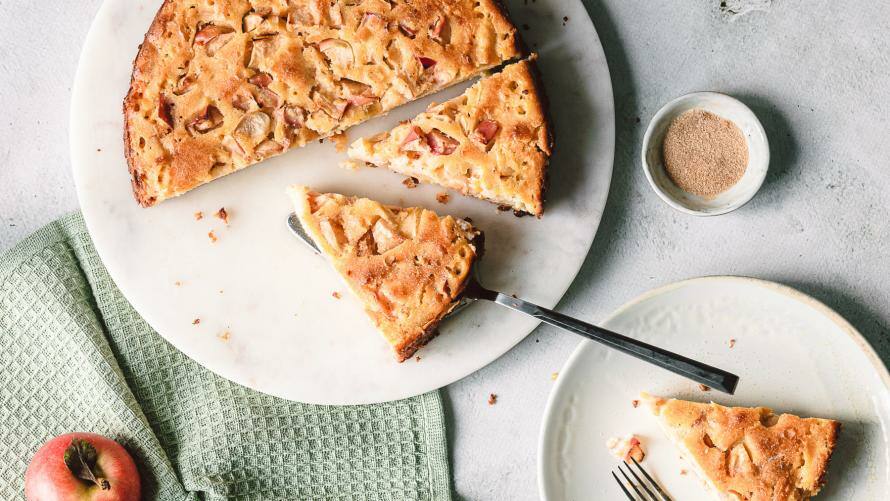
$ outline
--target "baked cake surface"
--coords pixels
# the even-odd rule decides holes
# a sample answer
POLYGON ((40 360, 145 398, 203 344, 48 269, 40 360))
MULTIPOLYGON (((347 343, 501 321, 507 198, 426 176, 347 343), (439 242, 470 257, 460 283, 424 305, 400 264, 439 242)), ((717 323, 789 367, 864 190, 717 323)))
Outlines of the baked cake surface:
POLYGON ((543 212, 543 196, 546 169, 551 155, 552 139, 542 89, 538 81, 533 56, 529 59, 508 65, 499 73, 483 78, 460 96, 444 103, 432 106, 424 113, 386 133, 356 141, 350 146, 349 154, 351 158, 387 168, 422 181, 452 188, 465 194, 508 206, 516 211, 540 216, 543 212))
POLYGON ((316 193, 303 186, 293 186, 288 189, 301 223, 353 292, 362 302, 368 315, 394 349, 400 362, 407 359, 437 334, 436 327, 440 320, 456 306, 469 278, 472 265, 482 252, 482 234, 466 221, 449 216, 439 217, 434 212, 420 208, 402 208, 387 206, 371 200, 328 193, 316 193))
POLYGON ((178 195, 211 180, 313 140, 328 136, 404 103, 463 80, 520 55, 517 32, 496 0, 195 0, 165 0, 156 16, 135 59, 130 89, 124 101, 126 155, 136 198, 144 207, 178 195))
POLYGON ((746 501, 767 501, 806 500, 817 494, 822 487, 841 424, 831 419, 803 418, 788 414, 775 415, 769 408, 726 407, 713 403, 698 403, 681 400, 661 398, 643 394, 644 399, 666 433, 721 500, 746 501))

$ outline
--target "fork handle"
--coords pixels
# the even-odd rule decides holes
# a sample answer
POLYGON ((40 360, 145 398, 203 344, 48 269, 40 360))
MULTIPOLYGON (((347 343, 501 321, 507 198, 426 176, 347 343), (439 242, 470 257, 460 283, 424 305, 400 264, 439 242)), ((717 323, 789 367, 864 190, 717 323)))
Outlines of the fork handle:
POLYGON ((543 322, 572 332, 610 347, 717 390, 730 394, 734 393, 739 380, 737 376, 728 372, 663 349, 582 321, 563 314, 502 293, 497 293, 484 298, 506 307, 529 315, 543 322))

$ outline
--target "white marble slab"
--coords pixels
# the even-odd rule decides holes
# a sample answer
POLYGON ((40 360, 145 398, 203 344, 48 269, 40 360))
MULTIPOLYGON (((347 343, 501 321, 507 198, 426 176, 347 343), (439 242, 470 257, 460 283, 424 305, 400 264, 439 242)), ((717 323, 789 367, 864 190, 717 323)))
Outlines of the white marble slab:
MULTIPOLYGON (((452 194, 452 201, 444 206, 435 202, 436 187, 406 190, 401 177, 381 169, 343 170, 336 165, 343 158, 329 142, 296 150, 145 210, 132 199, 122 145, 120 104, 128 86, 132 58, 160 1, 106 0, 96 17, 86 41, 72 96, 71 131, 72 164, 81 206, 96 247, 117 285, 145 319, 177 348, 218 374, 257 390, 298 401, 328 404, 357 404, 397 399, 436 389, 476 371, 509 350, 538 324, 534 321, 491 304, 475 304, 442 326, 442 335, 419 352, 422 361, 397 364, 389 348, 327 263, 304 249, 284 227, 290 207, 283 188, 292 183, 308 184, 319 190, 356 194, 399 205, 418 205, 472 219, 486 234, 486 254, 480 271, 486 285, 549 306, 555 305, 577 274, 595 234, 608 193, 614 149, 614 119, 610 77, 600 43, 581 2, 541 2, 520 9, 521 1, 510 6, 527 18, 534 18, 542 71, 555 122, 556 150, 552 163, 546 215, 540 220, 498 212, 493 205, 452 194), (228 227, 211 215, 222 205, 231 214, 228 227), (194 221, 195 211, 204 211, 204 220, 194 221), (212 230, 219 240, 212 244, 207 233, 212 230), (331 297, 335 290, 344 294, 341 300, 331 297)), ((428 98, 349 131, 352 138, 382 131, 426 108, 428 98)), ((459 94, 463 86, 432 97, 441 100, 459 94)))

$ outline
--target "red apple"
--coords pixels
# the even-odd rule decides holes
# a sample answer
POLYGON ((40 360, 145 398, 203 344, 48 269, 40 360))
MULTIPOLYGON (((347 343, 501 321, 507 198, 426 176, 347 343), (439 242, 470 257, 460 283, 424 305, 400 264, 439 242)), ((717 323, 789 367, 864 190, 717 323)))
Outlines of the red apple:
POLYGON ((140 497, 140 478, 133 459, 119 443, 100 435, 89 433, 70 433, 53 438, 42 446, 33 457, 25 475, 25 495, 28 501, 138 501, 140 497))

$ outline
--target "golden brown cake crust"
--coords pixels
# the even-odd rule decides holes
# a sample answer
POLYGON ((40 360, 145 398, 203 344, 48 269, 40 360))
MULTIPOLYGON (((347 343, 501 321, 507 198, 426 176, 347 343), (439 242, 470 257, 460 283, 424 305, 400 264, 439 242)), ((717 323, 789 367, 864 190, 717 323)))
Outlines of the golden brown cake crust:
POLYGON ((840 428, 840 422, 830 419, 804 418, 788 414, 775 415, 767 408, 724 407, 714 403, 705 404, 673 399, 643 396, 664 429, 713 486, 723 495, 738 501, 802 501, 816 495, 822 487, 840 428))
POLYGON ((440 217, 431 211, 419 208, 402 208, 387 206, 371 200, 334 194, 319 194, 299 185, 288 189, 301 223, 365 307, 367 313, 395 350, 399 361, 405 360, 436 335, 438 322, 456 306, 469 278, 472 266, 482 252, 481 233, 465 221, 455 219, 450 216, 440 217))
POLYGON ((442 185, 473 196, 511 207, 516 211, 541 216, 547 168, 552 150, 552 133, 546 110, 546 103, 533 55, 529 59, 508 65, 499 73, 483 78, 460 96, 441 104, 431 106, 426 112, 384 134, 358 140, 349 148, 350 158, 385 167, 427 183, 442 185))
POLYGON ((165 0, 156 15, 135 60, 130 89, 124 103, 125 127, 125 152, 137 201, 145 207, 182 193, 211 180, 313 140, 334 134, 404 103, 466 79, 521 55, 517 32, 495 0, 421 0, 403 1, 367 0, 360 2, 341 0, 165 0))

